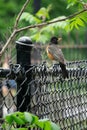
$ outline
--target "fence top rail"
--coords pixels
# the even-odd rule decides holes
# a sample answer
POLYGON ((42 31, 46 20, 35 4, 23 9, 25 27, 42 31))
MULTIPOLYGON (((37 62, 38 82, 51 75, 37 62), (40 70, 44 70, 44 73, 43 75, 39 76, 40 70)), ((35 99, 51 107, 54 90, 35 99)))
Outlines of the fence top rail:
MULTIPOLYGON (((69 48, 73 49, 77 48, 82 49, 83 48, 87 48, 87 45, 80 44, 76 45, 70 45, 64 44, 66 45, 58 45, 60 48, 71 49, 69 48)), ((46 48, 46 45, 42 45, 36 44, 35 49, 36 47, 42 49, 46 48)))
MULTIPOLYGON (((11 65, 10 69, 6 69, 0 68, 0 78, 16 79, 24 77, 26 79, 29 73, 33 73, 32 74, 33 79, 35 77, 42 78, 43 80, 43 77, 51 77, 49 76, 54 77, 59 79, 56 80, 60 79, 59 80, 62 78, 62 80, 65 80, 62 76, 62 72, 59 64, 54 64, 50 67, 46 65, 48 64, 45 62, 41 63, 43 64, 35 65, 31 65, 31 67, 29 67, 29 68, 26 72, 19 64, 13 65, 11 63, 11 65)), ((70 79, 77 78, 87 77, 87 61, 85 60, 83 61, 77 61, 67 62, 67 64, 66 64, 69 77, 68 80, 70 79)))

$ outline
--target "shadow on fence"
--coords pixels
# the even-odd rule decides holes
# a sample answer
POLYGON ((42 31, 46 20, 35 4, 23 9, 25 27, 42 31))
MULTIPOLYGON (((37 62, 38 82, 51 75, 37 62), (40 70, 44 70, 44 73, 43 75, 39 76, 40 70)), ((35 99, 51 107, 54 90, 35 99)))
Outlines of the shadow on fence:
POLYGON ((10 69, 4 69, 0 68, 0 117, 2 118, 5 113, 4 112, 4 111, 8 113, 15 111, 28 111, 33 113, 37 115, 41 118, 48 118, 60 125, 61 130, 86 130, 87 128, 87 61, 81 61, 71 62, 67 63, 67 70, 70 78, 66 79, 62 78, 61 68, 60 68, 59 64, 55 64, 50 67, 49 68, 45 62, 41 64, 37 65, 31 65, 30 60, 31 62, 30 56, 31 48, 29 52, 28 50, 29 48, 23 45, 18 44, 16 48, 17 48, 17 64, 13 65, 13 64, 10 65, 10 69), (16 93, 14 94, 12 93, 12 89, 9 83, 9 80, 14 80, 17 84, 16 93), (2 88, 2 84, 4 80, 6 81, 7 85, 8 91, 6 95, 3 95, 2 88))

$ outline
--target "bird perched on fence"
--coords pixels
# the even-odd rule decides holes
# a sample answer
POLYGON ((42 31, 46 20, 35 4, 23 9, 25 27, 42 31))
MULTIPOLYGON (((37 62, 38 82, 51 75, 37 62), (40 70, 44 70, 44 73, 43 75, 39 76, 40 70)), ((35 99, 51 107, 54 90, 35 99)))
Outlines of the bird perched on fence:
POLYGON ((64 56, 61 49, 58 47, 58 45, 59 41, 63 38, 58 38, 54 36, 54 38, 53 36, 50 40, 50 42, 46 49, 47 54, 49 58, 50 59, 56 61, 58 61, 62 71, 62 74, 63 78, 68 78, 68 73, 66 69, 66 65, 64 56))

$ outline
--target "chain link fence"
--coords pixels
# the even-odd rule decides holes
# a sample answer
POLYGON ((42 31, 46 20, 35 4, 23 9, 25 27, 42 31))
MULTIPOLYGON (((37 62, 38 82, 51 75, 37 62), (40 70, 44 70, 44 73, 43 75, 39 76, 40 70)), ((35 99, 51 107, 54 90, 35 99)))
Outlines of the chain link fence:
POLYGON ((68 79, 64 79, 62 76, 61 68, 60 68, 59 64, 54 64, 50 66, 48 66, 46 62, 41 63, 43 64, 33 65, 31 63, 31 45, 26 46, 24 45, 17 44, 16 46, 17 52, 17 64, 10 64, 10 68, 8 69, 4 69, 0 68, 0 122, 2 125, 2 121, 1 119, 7 114, 16 111, 27 111, 31 112, 35 114, 41 118, 48 118, 56 123, 60 126, 61 130, 86 130, 87 128, 87 60, 84 60, 72 62, 67 62, 67 69, 69 77, 68 79), (4 86, 8 86, 6 88, 6 93, 4 93, 4 86), (15 84, 15 89, 13 86, 13 89, 10 83, 15 84), (4 83, 5 81, 5 85, 3 85, 4 83))

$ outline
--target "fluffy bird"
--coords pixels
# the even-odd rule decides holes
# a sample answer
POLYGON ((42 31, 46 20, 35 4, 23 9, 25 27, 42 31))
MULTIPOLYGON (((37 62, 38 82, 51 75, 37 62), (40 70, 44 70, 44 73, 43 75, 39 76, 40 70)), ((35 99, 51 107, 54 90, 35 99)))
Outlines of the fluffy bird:
POLYGON ((46 49, 47 54, 49 58, 50 59, 56 61, 58 61, 62 71, 62 74, 63 78, 68 78, 68 73, 66 69, 66 65, 64 56, 61 49, 58 47, 58 44, 61 39, 62 38, 58 38, 54 36, 54 38, 53 36, 50 40, 50 42, 46 49))

